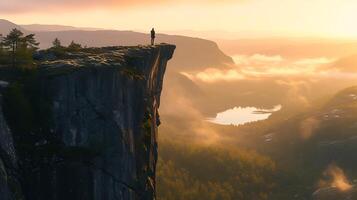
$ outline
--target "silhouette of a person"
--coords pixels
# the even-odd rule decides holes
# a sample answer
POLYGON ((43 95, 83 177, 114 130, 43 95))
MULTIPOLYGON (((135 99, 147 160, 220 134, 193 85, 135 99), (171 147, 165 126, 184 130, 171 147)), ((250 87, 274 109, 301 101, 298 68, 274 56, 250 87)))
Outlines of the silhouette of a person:
POLYGON ((152 28, 151 33, 151 45, 154 45, 155 44, 155 40, 156 34, 154 28, 152 28))

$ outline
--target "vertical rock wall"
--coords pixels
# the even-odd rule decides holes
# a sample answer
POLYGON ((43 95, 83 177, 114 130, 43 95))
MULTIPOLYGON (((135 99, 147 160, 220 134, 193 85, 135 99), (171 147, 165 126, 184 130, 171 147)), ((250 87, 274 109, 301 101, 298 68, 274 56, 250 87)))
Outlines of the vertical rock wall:
MULTIPOLYGON (((61 155, 52 157, 49 165, 33 172, 31 183, 24 184, 26 188, 26 198, 39 200, 43 199, 68 200, 109 200, 154 199, 155 195, 155 172, 157 156, 157 127, 160 123, 158 111, 164 75, 167 62, 172 57, 175 47, 171 45, 158 45, 151 47, 114 47, 89 50, 70 55, 65 59, 46 59, 50 56, 44 54, 42 59, 40 82, 41 93, 47 98, 51 106, 51 126, 50 133, 56 137, 61 145, 61 155)), ((0 139, 4 137, 9 139, 0 140, 1 147, 5 149, 12 149, 13 147, 5 146, 12 142, 5 142, 12 137, 0 113, 0 139)), ((0 191, 6 190, 2 174, 0 161, 0 191)), ((44 138, 36 142, 36 146, 47 145, 48 141, 44 138)))

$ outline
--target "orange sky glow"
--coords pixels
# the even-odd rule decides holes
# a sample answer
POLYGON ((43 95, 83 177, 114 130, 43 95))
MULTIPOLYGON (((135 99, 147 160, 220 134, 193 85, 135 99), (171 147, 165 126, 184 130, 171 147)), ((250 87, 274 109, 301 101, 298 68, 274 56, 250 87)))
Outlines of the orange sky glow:
POLYGON ((278 0, 149 0, 65 0, 8 0, 0 2, 0 17, 21 24, 31 24, 35 23, 48 24, 55 24, 125 30, 147 30, 153 26, 160 30, 174 31, 179 30, 214 31, 221 31, 243 33, 253 33, 263 36, 275 35, 282 36, 312 36, 357 38, 357 27, 355 23, 357 16, 357 0, 311 0, 307 1, 295 0, 288 0, 284 1, 278 0))

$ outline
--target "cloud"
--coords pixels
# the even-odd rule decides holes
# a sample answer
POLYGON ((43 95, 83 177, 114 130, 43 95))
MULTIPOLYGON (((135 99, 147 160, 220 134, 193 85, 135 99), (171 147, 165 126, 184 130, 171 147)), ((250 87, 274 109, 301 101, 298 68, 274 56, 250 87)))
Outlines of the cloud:
POLYGON ((159 136, 164 138, 167 133, 178 138, 184 138, 196 143, 211 145, 219 143, 223 138, 211 126, 210 128, 211 123, 205 121, 205 116, 201 112, 195 105, 194 98, 198 98, 198 93, 193 98, 191 93, 187 93, 187 84, 185 79, 177 79, 173 77, 170 79, 166 79, 165 86, 162 95, 162 99, 160 107, 160 113, 162 117, 163 122, 160 127, 160 131, 159 132, 163 135, 159 136))
POLYGON ((334 59, 330 59, 323 57, 319 57, 321 58, 308 58, 299 60, 294 63, 294 64, 299 65, 306 66, 306 65, 310 66, 314 66, 319 65, 329 64, 335 61, 334 59))
POLYGON ((325 178, 324 180, 320 180, 318 185, 319 185, 320 188, 327 187, 334 187, 338 189, 343 192, 346 191, 350 190, 353 187, 348 179, 345 174, 344 171, 335 164, 330 164, 332 165, 329 165, 325 172, 323 174, 325 178))
POLYGON ((160 108, 160 112, 163 117, 163 122, 160 128, 160 133, 165 134, 170 134, 178 137, 179 138, 186 138, 193 142, 210 145, 219 143, 218 142, 222 139, 220 135, 208 125, 210 124, 203 119, 205 118, 203 115, 194 105, 191 99, 177 93, 171 88, 169 89, 172 91, 167 91, 164 95, 165 104, 160 108))
POLYGON ((251 56, 241 55, 232 56, 236 64, 241 65, 256 65, 270 63, 276 63, 284 61, 284 59, 282 56, 278 55, 269 56, 260 54, 255 54, 251 56))
POLYGON ((186 0, 129 0, 25 0, 2 0, 0 3, 0 12, 5 13, 34 12, 32 11, 41 12, 48 12, 48 10, 59 10, 63 9, 72 10, 94 8, 96 9, 101 8, 118 9, 133 6, 146 6, 150 5, 155 6, 165 4, 170 4, 187 3, 185 2, 192 3, 220 4, 225 3, 236 3, 248 1, 249 0, 241 0, 237 1, 231 0, 225 0, 221 1, 217 0, 192 0, 194 1, 186 0))
POLYGON ((335 61, 335 59, 326 58, 324 57, 299 59, 297 60, 292 60, 284 58, 280 55, 275 55, 271 56, 259 54, 255 54, 250 56, 242 55, 234 56, 233 58, 236 64, 228 69, 206 69, 200 72, 193 73, 185 72, 181 73, 192 80, 213 83, 211 82, 226 81, 237 81, 245 79, 273 78, 278 77, 309 77, 314 78, 318 77, 329 76, 332 71, 326 68, 325 66, 335 61))
MULTIPOLYGON (((106 7, 110 7, 114 6, 117 7, 142 4, 147 4, 147 1, 141 0, 130 0, 132 1, 125 0, 121 0, 117 1, 113 0, 25 0, 27 1, 19 0, 13 0, 9 1, 0 1, 0 11, 9 13, 20 12, 42 11, 46 12, 48 8, 52 10, 68 9, 87 8, 95 7, 99 8, 106 7)), ((151 0, 150 3, 158 3, 163 2, 163 0, 151 0)))
POLYGON ((204 82, 208 82, 225 81, 232 81, 241 80, 245 79, 244 75, 238 71, 234 69, 228 70, 221 70, 213 68, 209 68, 201 72, 197 73, 196 75, 192 75, 188 73, 182 72, 183 75, 191 79, 196 79, 200 80, 204 82))
MULTIPOLYGON (((307 97, 310 92, 311 94, 311 89, 310 87, 311 81, 305 80, 276 80, 275 83, 286 88, 287 91, 283 99, 284 99, 284 105, 299 105, 300 109, 309 108, 307 107, 311 106, 309 101, 307 97)), ((301 133, 303 138, 307 139, 310 135, 314 129, 313 130, 314 125, 313 120, 310 119, 302 123, 301 128, 301 133)))

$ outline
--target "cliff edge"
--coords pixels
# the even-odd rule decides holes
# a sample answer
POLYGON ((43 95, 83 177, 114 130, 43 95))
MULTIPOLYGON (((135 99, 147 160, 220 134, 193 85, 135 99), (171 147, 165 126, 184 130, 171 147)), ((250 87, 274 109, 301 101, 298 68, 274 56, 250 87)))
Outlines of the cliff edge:
POLYGON ((30 70, 17 70, 5 67, 0 69, 0 198, 6 200, 18 199, 31 200, 114 200, 155 199, 155 172, 157 157, 157 128, 160 123, 158 110, 164 75, 167 63, 173 55, 176 46, 165 44, 151 46, 89 48, 71 52, 56 52, 49 50, 43 51, 36 55, 38 68, 30 70))

